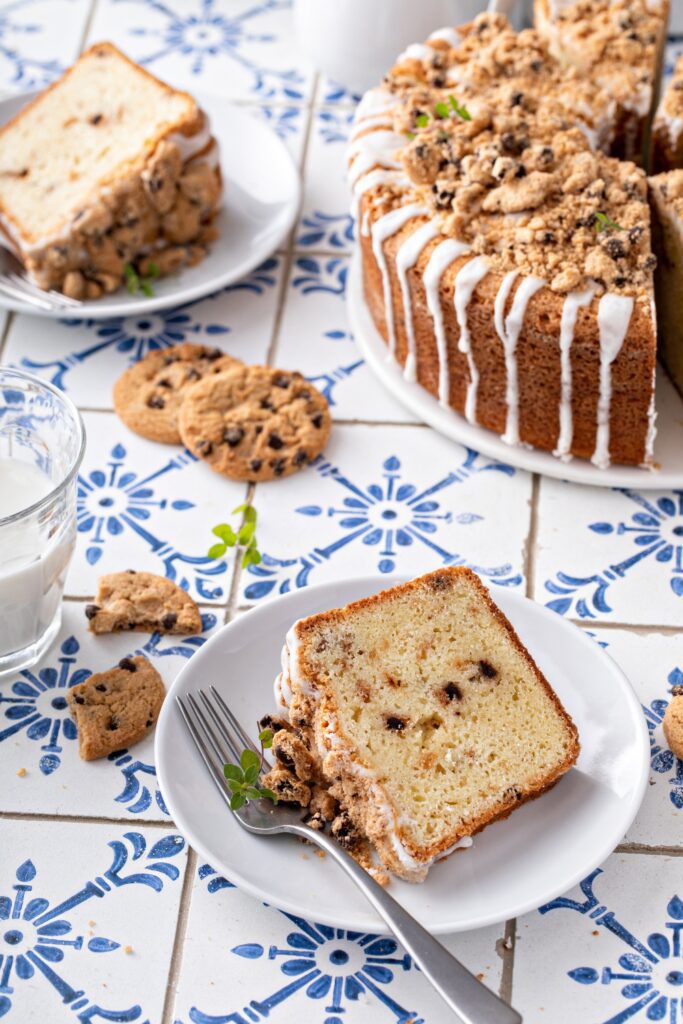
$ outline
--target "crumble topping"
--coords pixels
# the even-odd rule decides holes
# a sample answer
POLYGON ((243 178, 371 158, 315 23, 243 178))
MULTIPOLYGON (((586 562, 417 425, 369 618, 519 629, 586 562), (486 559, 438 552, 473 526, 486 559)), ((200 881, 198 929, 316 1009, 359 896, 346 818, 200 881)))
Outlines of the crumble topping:
POLYGON ((683 168, 662 173, 649 179, 651 187, 657 191, 666 202, 667 206, 671 208, 679 218, 683 218, 683 168))
POLYGON ((680 56, 676 64, 673 77, 663 99, 660 111, 669 117, 676 118, 683 118, 683 56, 680 56))

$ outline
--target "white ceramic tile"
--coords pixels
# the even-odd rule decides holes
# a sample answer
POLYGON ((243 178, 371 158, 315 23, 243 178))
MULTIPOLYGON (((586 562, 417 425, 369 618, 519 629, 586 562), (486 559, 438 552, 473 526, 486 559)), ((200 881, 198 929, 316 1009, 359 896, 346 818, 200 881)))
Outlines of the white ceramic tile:
POLYGON ((90 0, 0 0, 0 93, 41 89, 61 74, 75 59, 78 54, 86 20, 91 6, 90 0))
POLYGON ((633 624, 680 625, 683 620, 683 492, 643 492, 586 488, 543 478, 540 485, 535 573, 535 598, 562 614, 588 620, 610 620, 633 624))
POLYGON ((488 460, 421 427, 339 426, 333 429, 327 451, 302 472, 283 480, 257 486, 254 501, 259 513, 258 542, 264 561, 241 575, 240 587, 244 601, 254 601, 311 583, 374 574, 387 583, 394 573, 414 576, 447 564, 469 564, 494 584, 519 587, 522 583, 524 542, 529 526, 530 476, 488 460))
POLYGON ((415 418, 379 383, 361 356, 348 326, 345 302, 345 290, 349 260, 336 257, 295 257, 291 272, 285 308, 280 328, 275 361, 285 367, 296 367, 317 385, 330 402, 333 416, 338 419, 360 419, 368 421, 415 422, 415 418))
MULTIPOLYGON (((417 970, 412 960, 393 939, 329 928, 270 908, 237 890, 201 861, 195 882, 173 1017, 175 1024, 272 1020, 278 1024, 338 1024, 342 1020, 350 1024, 393 1024, 410 1021, 416 1024, 448 1024, 453 1018, 417 970)), ((498 990, 503 962, 495 947, 503 932, 502 926, 447 938, 446 945, 491 988, 498 990)))
POLYGON ((170 829, 125 829, 116 825, 74 824, 20 820, 3 822, 0 878, 0 1015, 7 1024, 62 1024, 69 1022, 159 1022, 161 1018, 186 859, 185 841, 170 829))
POLYGON ((584 1024, 622 1024, 631 1019, 638 1022, 659 1021, 674 1024, 679 1021, 683 980, 683 960, 681 956, 681 935, 683 931, 683 903, 680 898, 681 859, 616 853, 570 894, 519 920, 515 953, 512 1001, 528 1024, 584 1024))
POLYGON ((296 233, 296 244, 299 249, 306 249, 350 253, 353 248, 353 221, 349 213, 350 204, 349 191, 346 181, 346 151, 349 133, 354 114, 352 109, 331 107, 313 111, 305 169, 304 194, 301 218, 296 233))
POLYGON ((153 733, 129 750, 118 751, 106 758, 84 763, 78 755, 77 732, 65 701, 68 688, 85 680, 92 673, 109 669, 124 657, 138 654, 149 658, 160 673, 168 689, 183 665, 222 621, 223 609, 203 611, 204 632, 199 636, 165 636, 130 633, 94 637, 87 629, 83 602, 64 603, 62 629, 53 645, 38 665, 5 678, 0 686, 0 763, 4 784, 0 789, 0 811, 115 818, 168 820, 168 814, 155 777, 153 733))
POLYGON ((644 800, 633 825, 625 837, 625 841, 655 846, 683 846, 683 762, 676 758, 669 749, 663 734, 662 719, 671 697, 671 686, 683 683, 683 649, 679 637, 659 634, 639 635, 620 630, 605 630, 595 629, 594 636, 621 667, 629 679, 642 705, 650 737, 651 758, 649 783, 644 800))
POLYGON ((310 97, 313 80, 312 69, 296 48, 293 32, 290 0, 163 0, 100 0, 89 34, 91 40, 110 39, 153 73, 179 87, 236 99, 252 99, 268 102, 306 102, 310 97))
POLYGON ((112 385, 127 367, 150 351, 186 341, 217 346, 245 361, 256 362, 265 360, 272 334, 282 269, 282 258, 273 256, 243 280, 208 298, 176 308, 137 316, 119 317, 109 320, 55 320, 19 315, 12 323, 2 360, 44 377, 65 390, 78 405, 96 409, 112 409, 112 385))
POLYGON ((262 105, 258 104, 248 108, 255 116, 259 116, 278 136, 284 143, 298 167, 301 165, 309 110, 299 105, 262 105))
POLYGON ((229 593, 232 559, 210 560, 206 554, 214 539, 210 530, 244 500, 247 487, 219 476, 180 447, 156 444, 134 435, 111 413, 88 413, 84 415, 88 445, 79 476, 77 505, 78 541, 66 584, 67 594, 79 597, 95 594, 97 576, 130 568, 149 571, 173 578, 199 601, 226 603, 229 593))
POLYGON ((323 74, 320 77, 317 86, 315 99, 317 104, 332 105, 337 105, 340 107, 354 107, 360 100, 360 95, 352 92, 342 85, 323 74))

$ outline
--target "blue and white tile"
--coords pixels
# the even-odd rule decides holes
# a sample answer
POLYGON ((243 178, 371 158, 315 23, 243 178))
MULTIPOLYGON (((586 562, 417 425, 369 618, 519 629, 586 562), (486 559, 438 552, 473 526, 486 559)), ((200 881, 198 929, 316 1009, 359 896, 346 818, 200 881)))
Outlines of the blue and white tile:
POLYGON ((0 872, 0 1015, 7 1024, 62 1024, 75 1021, 160 1022, 162 1015, 187 852, 184 840, 172 830, 129 828, 112 825, 4 820, 0 872))
POLYGON ((596 629, 593 634, 621 667, 629 679, 642 706, 650 739, 650 777, 644 800, 633 824, 625 837, 625 841, 652 846, 683 846, 683 761, 676 758, 669 748, 662 729, 662 721, 671 696, 671 687, 683 683, 683 649, 677 636, 654 634, 641 635, 621 630, 604 630, 596 629))
POLYGON ((679 625, 683 620, 683 491, 662 492, 627 490, 598 490, 583 488, 544 478, 541 482, 538 509, 538 529, 535 570, 535 598, 560 614, 589 621, 613 621, 630 624, 679 625))
POLYGON ((66 591, 69 596, 84 597, 95 594, 97 576, 130 568, 152 572, 172 578, 200 602, 224 604, 228 600, 233 561, 232 555, 216 561, 206 554, 213 541, 211 530, 217 523, 224 522, 232 509, 245 500, 246 486, 221 477, 178 446, 156 444, 131 433, 112 413, 85 413, 84 418, 88 442, 77 485, 77 546, 67 579, 66 591))
POLYGON ((275 357, 277 364, 299 368, 326 396, 335 419, 395 422, 416 422, 415 418, 378 381, 363 359, 349 328, 345 300, 349 261, 341 257, 297 256, 293 262, 275 357))
POLYGON ((251 113, 262 120, 281 140, 285 144, 297 167, 301 167, 309 112, 308 108, 293 104, 285 106, 267 104, 263 105, 259 104, 249 108, 251 113))
POLYGON ((77 57, 85 25, 91 6, 90 0, 0 0, 0 94, 41 89, 58 77, 77 57))
POLYGON ((282 257, 273 256, 243 280, 205 299, 172 309, 108 320, 48 320, 27 316, 17 316, 12 324, 2 360, 44 377, 65 390, 78 405, 94 409, 112 409, 112 385, 125 369, 152 350, 168 347, 185 341, 217 346, 248 363, 265 361, 273 332, 282 270, 282 257))
POLYGON ((160 673, 168 690, 181 668, 222 622, 222 609, 202 611, 203 632, 197 636, 166 636, 129 633, 94 637, 87 629, 83 602, 64 602, 62 628, 56 640, 39 664, 5 679, 0 688, 0 763, 5 784, 0 791, 0 811, 9 812, 125 819, 132 825, 141 820, 170 820, 155 773, 153 733, 129 750, 122 749, 103 759, 86 763, 79 758, 77 731, 65 701, 69 688, 114 665, 124 656, 145 655, 160 673))
POLYGON ((529 475, 483 457, 420 427, 336 425, 325 453, 298 475, 256 487, 254 503, 259 513, 258 540, 263 562, 241 574, 240 587, 243 602, 255 602, 312 583, 377 574, 379 582, 388 583, 395 574, 415 576, 444 565, 470 565, 494 586, 521 587, 523 582, 524 545, 529 526, 531 481, 529 475))
POLYGON ((679 1023, 683 989, 681 859, 630 854, 615 854, 571 892, 518 921, 513 984, 513 1003, 530 1024, 546 1021, 556 1024, 575 1024, 579 1021, 594 1024, 622 1024, 632 1020, 638 1024, 656 1021, 679 1023))
MULTIPOLYGON (((371 1021, 375 1024, 443 1024, 452 1017, 395 939, 331 928, 273 909, 240 892, 201 860, 195 882, 173 1017, 175 1024, 216 1024, 231 1022, 272 1020, 278 1024, 333 1024, 371 1021)), ((447 946, 492 989, 498 990, 503 961, 497 950, 504 930, 501 925, 446 939, 447 946)))
POLYGON ((345 108, 326 108, 314 110, 309 139, 305 170, 304 194, 301 218, 296 233, 296 246, 302 250, 351 253, 354 241, 353 220, 349 212, 350 204, 349 189, 346 180, 346 150, 354 112, 345 108))
POLYGON ((360 100, 361 95, 354 92, 345 86, 326 75, 321 74, 319 78, 316 90, 315 103, 321 105, 332 105, 341 107, 351 108, 355 107, 360 100))
POLYGON ((297 49, 293 31, 290 0, 100 0, 88 35, 91 40, 110 39, 151 72, 179 87, 233 99, 286 103, 305 103, 311 98, 314 71, 297 49))

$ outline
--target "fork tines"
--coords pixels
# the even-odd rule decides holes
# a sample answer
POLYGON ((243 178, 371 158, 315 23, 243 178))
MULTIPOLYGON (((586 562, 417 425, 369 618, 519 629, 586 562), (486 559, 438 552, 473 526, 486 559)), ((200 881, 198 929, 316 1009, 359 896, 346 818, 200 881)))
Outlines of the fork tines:
POLYGON ((80 302, 53 290, 47 291, 41 289, 26 277, 15 273, 0 274, 0 292, 38 308, 53 311, 74 309, 79 306, 80 302))

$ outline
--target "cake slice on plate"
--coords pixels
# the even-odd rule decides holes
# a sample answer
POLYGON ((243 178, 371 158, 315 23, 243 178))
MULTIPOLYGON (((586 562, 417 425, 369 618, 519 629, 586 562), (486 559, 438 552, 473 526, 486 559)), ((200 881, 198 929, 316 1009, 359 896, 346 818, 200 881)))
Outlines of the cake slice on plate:
POLYGON ((672 79, 660 103, 653 123, 652 140, 652 168, 655 173, 683 167, 683 55, 677 61, 672 79))
POLYGON ((679 392, 683 397, 683 168, 659 174, 649 179, 651 204, 653 211, 653 233, 658 259, 658 263, 655 278, 660 357, 679 392))
POLYGON ((469 836, 546 790, 577 761, 579 746, 576 727, 515 632, 474 573, 461 567, 440 570, 350 605, 298 621, 288 633, 277 690, 282 704, 288 706, 290 721, 315 758, 317 770, 357 830, 371 841, 386 868, 408 881, 421 882, 433 862, 470 841, 469 836))
POLYGON ((0 129, 0 238, 23 263, 31 278, 42 288, 62 290, 71 297, 92 299, 116 290, 125 280, 153 277, 199 261, 215 230, 210 225, 216 215, 222 190, 217 147, 206 116, 189 94, 174 90, 137 65, 109 43, 98 43, 85 52, 71 69, 0 129))

